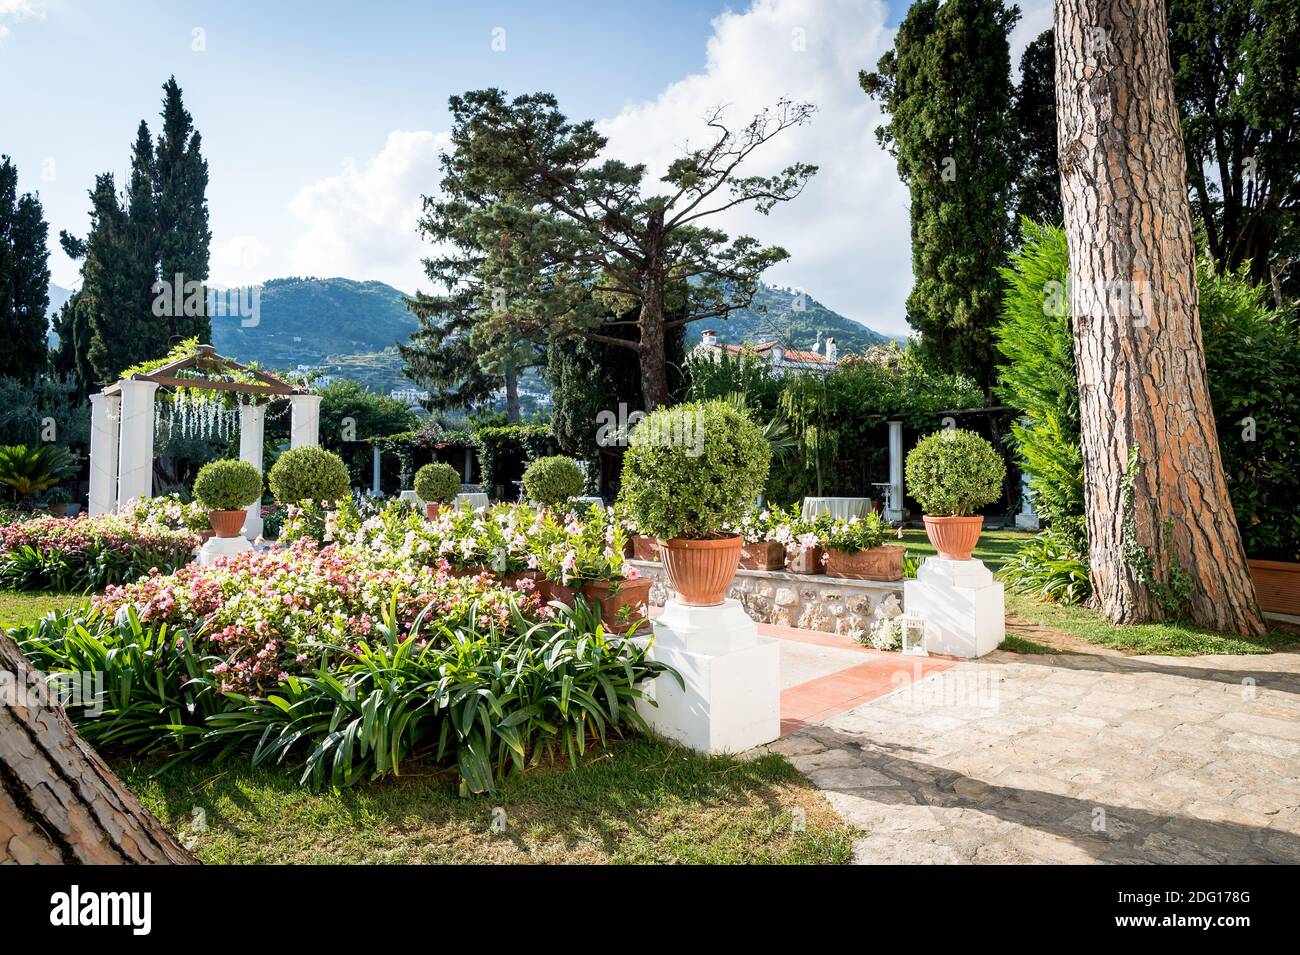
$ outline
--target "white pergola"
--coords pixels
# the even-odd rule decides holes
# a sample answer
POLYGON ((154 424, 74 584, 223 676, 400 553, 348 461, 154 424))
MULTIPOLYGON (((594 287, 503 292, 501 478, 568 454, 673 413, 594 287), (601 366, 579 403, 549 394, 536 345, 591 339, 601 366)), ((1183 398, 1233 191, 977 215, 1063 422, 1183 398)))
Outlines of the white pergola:
MULTIPOLYGON (((319 444, 319 397, 270 375, 218 355, 211 345, 199 345, 195 353, 147 373, 137 373, 92 395, 89 512, 91 516, 115 512, 129 501, 153 496, 152 478, 154 455, 155 396, 159 386, 233 392, 252 398, 240 406, 240 458, 262 469, 266 407, 271 401, 288 400, 291 406, 291 447, 319 444), (239 381, 203 376, 233 372, 253 381, 239 381)), ((263 533, 259 501, 249 506, 243 533, 250 541, 263 533)))

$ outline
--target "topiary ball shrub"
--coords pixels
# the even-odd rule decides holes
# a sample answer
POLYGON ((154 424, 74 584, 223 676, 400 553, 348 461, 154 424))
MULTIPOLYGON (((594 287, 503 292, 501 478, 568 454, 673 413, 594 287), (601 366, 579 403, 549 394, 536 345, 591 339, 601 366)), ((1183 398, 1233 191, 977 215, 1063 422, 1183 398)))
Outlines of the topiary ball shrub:
POLYGON ((460 491, 461 485, 460 475, 453 467, 445 463, 436 462, 422 466, 415 475, 414 488, 417 496, 426 503, 446 503, 452 501, 460 491))
POLYGON ((576 461, 566 456, 556 455, 536 459, 525 469, 522 480, 527 499, 533 504, 549 506, 559 505, 581 494, 585 483, 585 475, 576 461))
POLYGON ((922 439, 906 457, 906 473, 907 491, 921 504, 925 515, 949 517, 972 516, 978 508, 997 500, 1001 495, 1005 472, 1004 462, 990 443, 974 432, 958 429, 943 429, 922 439))
POLYGON ((283 452, 271 468, 268 479, 271 490, 277 502, 283 504, 297 504, 306 500, 321 502, 335 502, 350 496, 351 491, 349 475, 345 464, 339 456, 317 446, 303 446, 283 452))
POLYGON ((750 417, 723 401, 683 404, 651 413, 637 425, 624 458, 619 499, 637 525, 639 531, 666 541, 679 538, 700 540, 724 536, 724 528, 738 524, 765 485, 770 465, 770 447, 759 426, 750 417))
POLYGON ((263 486, 262 475, 254 464, 240 460, 218 460, 207 463, 199 470, 193 485, 193 497, 208 511, 233 510, 242 509, 261 499, 263 486))

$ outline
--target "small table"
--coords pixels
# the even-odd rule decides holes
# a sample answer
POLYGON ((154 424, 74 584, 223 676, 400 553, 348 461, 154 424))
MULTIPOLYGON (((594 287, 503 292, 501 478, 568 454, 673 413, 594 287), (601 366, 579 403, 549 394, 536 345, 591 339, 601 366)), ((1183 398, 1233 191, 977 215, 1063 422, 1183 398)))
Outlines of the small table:
POLYGON ((488 507, 490 503, 488 496, 484 493, 476 492, 458 493, 454 501, 457 506, 463 506, 475 510, 488 507))
POLYGON ((572 499, 573 503, 584 507, 588 507, 594 505, 604 508, 605 504, 603 498, 596 496, 580 496, 572 499))
POLYGON ((872 513, 871 499, 864 497, 807 497, 803 499, 802 516, 805 520, 811 520, 821 514, 828 514, 836 520, 845 520, 855 517, 864 517, 872 513))

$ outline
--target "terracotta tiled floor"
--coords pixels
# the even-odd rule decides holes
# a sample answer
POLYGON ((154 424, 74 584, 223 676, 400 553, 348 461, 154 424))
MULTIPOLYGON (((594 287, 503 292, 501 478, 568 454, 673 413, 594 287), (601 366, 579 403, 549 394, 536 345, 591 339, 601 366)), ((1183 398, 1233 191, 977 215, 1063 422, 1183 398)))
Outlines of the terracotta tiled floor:
POLYGON ((782 734, 789 734, 842 713, 955 664, 955 660, 938 657, 904 657, 897 653, 877 651, 862 647, 843 636, 760 623, 760 634, 781 640, 783 688, 781 700, 782 734), (790 673, 816 673, 812 678, 791 684, 787 677, 790 673))

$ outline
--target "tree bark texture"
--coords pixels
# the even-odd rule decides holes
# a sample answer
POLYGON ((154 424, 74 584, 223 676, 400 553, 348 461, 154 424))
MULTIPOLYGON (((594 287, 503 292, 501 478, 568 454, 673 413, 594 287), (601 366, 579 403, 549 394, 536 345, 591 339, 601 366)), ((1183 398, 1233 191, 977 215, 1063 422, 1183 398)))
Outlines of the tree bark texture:
POLYGON ((8 635, 0 632, 0 749, 0 863, 55 864, 195 863, 195 859, 136 799, 76 731, 60 705, 51 705, 46 694, 31 692, 41 681, 8 635))
POLYGON ((1159 0, 1056 0, 1056 40, 1058 141, 1065 223, 1071 260, 1071 302, 1079 393, 1092 583, 1098 608, 1114 623, 1163 620, 1180 613, 1198 625, 1253 636, 1265 632, 1224 476, 1207 384, 1198 310, 1194 241, 1188 200, 1184 146, 1171 77, 1164 6, 1159 0), (1126 493, 1126 473, 1134 447, 1140 463, 1126 493))

